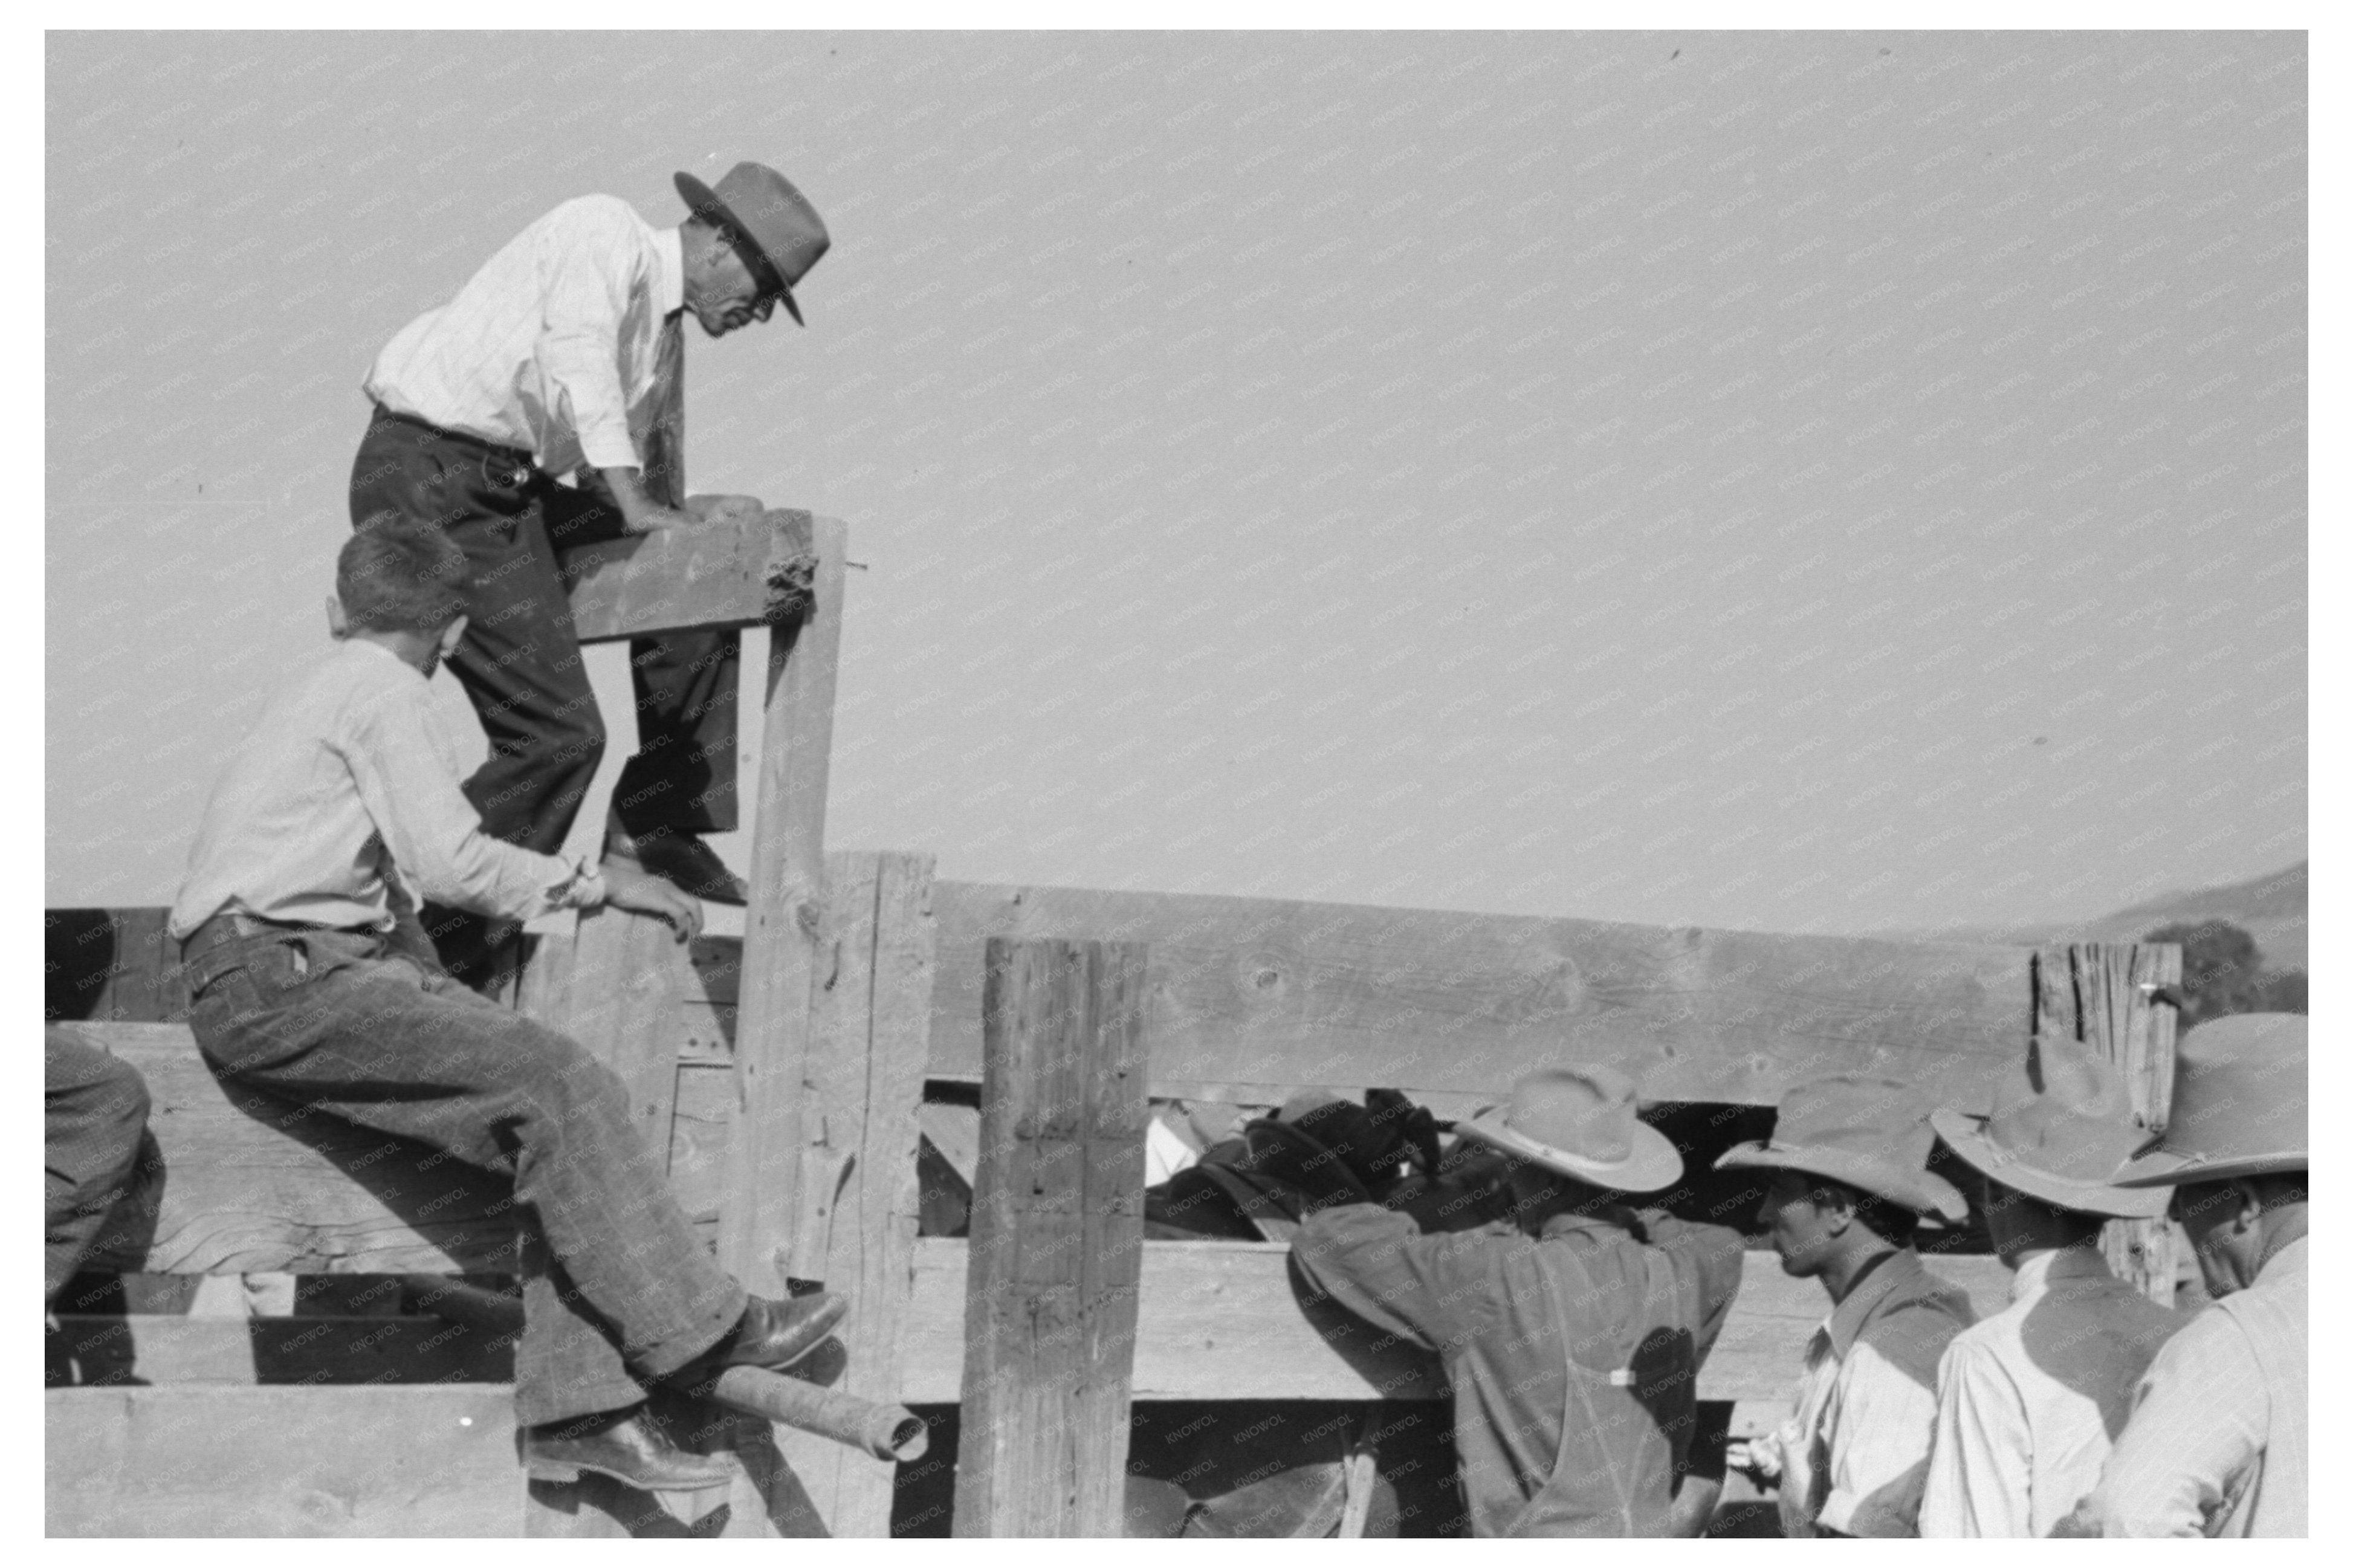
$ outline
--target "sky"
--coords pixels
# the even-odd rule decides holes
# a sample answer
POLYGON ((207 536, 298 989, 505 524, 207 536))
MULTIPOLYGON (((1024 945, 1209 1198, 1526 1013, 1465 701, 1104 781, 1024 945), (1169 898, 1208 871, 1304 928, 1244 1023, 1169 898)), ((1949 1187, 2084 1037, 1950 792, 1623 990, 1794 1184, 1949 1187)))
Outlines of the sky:
POLYGON ((833 248, 797 291, 807 319, 689 344, 690 482, 846 518, 851 542, 828 842, 937 853, 939 875, 1786 930, 1869 931, 2093 915, 2166 890, 2250 877, 2306 853, 2306 65, 2300 34, 1651 34, 48 35, 46 155, 46 882, 50 906, 168 902, 211 782, 269 692, 319 654, 367 366, 383 343, 556 202, 604 191, 664 225, 683 216, 670 176, 772 163, 825 215, 833 248))

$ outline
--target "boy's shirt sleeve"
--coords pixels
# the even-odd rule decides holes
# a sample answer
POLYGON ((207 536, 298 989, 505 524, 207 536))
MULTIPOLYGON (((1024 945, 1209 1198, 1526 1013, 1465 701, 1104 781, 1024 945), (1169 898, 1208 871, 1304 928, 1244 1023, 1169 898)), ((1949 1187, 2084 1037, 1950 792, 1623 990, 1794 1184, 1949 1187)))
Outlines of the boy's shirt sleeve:
POLYGON ((459 787, 455 746, 430 706, 429 689, 420 681, 413 688, 388 691, 347 707, 339 748, 376 830, 398 869, 425 898, 518 922, 565 906, 583 879, 565 861, 493 840, 482 831, 480 818, 459 787))

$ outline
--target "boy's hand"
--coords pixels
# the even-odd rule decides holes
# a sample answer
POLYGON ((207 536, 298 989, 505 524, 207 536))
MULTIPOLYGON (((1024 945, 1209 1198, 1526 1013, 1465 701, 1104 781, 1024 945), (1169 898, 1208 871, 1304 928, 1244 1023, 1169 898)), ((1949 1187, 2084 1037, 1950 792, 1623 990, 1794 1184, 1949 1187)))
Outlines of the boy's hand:
POLYGON ((700 902, 667 881, 628 862, 607 858, 600 867, 608 905, 660 918, 671 925, 677 940, 684 942, 699 935, 702 926, 702 910, 700 902))

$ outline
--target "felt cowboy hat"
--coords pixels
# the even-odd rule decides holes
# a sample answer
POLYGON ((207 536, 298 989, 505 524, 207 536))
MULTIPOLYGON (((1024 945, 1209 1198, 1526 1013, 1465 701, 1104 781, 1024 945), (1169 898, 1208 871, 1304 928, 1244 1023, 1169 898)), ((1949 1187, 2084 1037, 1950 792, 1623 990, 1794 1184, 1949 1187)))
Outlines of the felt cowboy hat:
POLYGON ((2177 1048, 2171 1112, 2163 1136, 2117 1170, 2110 1180, 2117 1187, 2142 1188, 2306 1171, 2308 1167, 2307 1019, 2301 1014, 2250 1013, 2218 1018, 2190 1030, 2177 1048))
POLYGON ((1588 1184, 1625 1192, 1653 1192, 1674 1184, 1683 1175, 1683 1160, 1672 1141, 1638 1119, 1634 1083, 1623 1074, 1606 1066, 1554 1069, 1527 1075, 1514 1085, 1508 1102, 1455 1125, 1456 1135, 1588 1184))
POLYGON ((797 323, 806 325, 791 291, 829 248, 829 235, 813 207, 783 175, 766 166, 747 161, 737 164, 712 187, 681 171, 673 179, 681 196, 695 215, 716 222, 736 245, 764 292, 778 297, 797 323))
POLYGON ((1997 1086, 1989 1114, 1979 1116, 1943 1107, 1932 1113, 1932 1126, 1957 1155, 1994 1181, 2060 1208, 2115 1217, 2149 1219, 2164 1213, 2168 1193, 2116 1188, 2108 1182, 2117 1165, 2147 1141, 2147 1128, 2134 1120, 2125 1084, 2112 1065, 2073 1041, 2034 1039, 1997 1086))
POLYGON ((1771 1138, 1736 1145, 1715 1162, 1717 1169, 1755 1168, 1789 1169, 1831 1178, 1919 1213, 1957 1223, 1967 1216, 1967 1202, 1951 1184, 1926 1169, 1936 1139, 1926 1103, 1909 1085, 1897 1079, 1862 1075, 1833 1075, 1795 1086, 1782 1095, 1771 1138))
POLYGON ((1327 1090, 1315 1089, 1297 1093, 1271 1118, 1253 1119, 1242 1128, 1247 1152, 1242 1169, 1282 1181, 1309 1192, 1356 1202, 1372 1201, 1371 1186, 1394 1174, 1405 1153, 1403 1133, 1393 1118, 1385 1121, 1366 1107, 1327 1090))

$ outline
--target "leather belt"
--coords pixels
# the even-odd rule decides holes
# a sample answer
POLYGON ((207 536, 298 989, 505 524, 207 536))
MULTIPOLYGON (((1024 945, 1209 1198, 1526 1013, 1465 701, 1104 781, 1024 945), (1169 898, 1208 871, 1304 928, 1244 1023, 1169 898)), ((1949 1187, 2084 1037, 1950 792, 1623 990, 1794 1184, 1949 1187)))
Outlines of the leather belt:
POLYGON ((375 420, 398 423, 477 453, 508 461, 527 471, 534 469, 533 454, 527 450, 493 442, 480 437, 438 426, 418 417, 393 410, 378 403, 375 408, 375 420))

